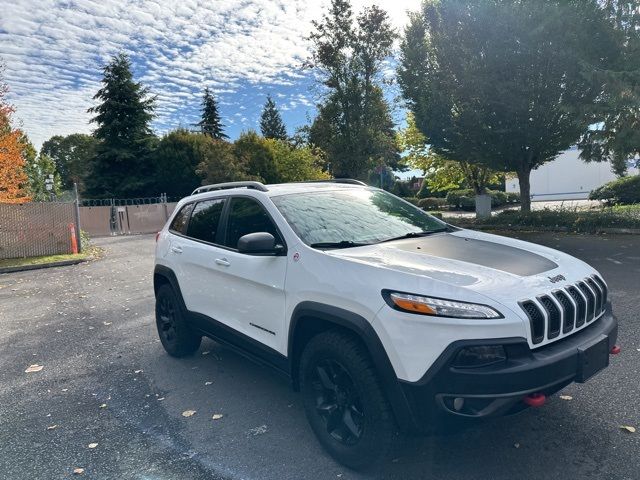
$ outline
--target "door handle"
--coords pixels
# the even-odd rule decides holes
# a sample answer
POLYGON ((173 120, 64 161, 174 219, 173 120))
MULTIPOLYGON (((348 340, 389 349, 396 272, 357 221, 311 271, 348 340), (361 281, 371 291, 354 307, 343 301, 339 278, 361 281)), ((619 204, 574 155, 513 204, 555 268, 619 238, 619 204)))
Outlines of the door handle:
POLYGON ((180 254, 183 252, 182 247, 178 246, 171 246, 171 248, 170 248, 173 253, 180 254))
POLYGON ((230 266, 230 262, 225 258, 219 258, 214 260, 217 265, 224 266, 230 266))

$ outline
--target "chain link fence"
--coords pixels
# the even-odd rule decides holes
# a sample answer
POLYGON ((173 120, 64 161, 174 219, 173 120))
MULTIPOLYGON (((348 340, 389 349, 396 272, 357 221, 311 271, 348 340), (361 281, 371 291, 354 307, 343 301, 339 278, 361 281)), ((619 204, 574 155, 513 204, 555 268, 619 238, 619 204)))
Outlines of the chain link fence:
POLYGON ((77 212, 75 202, 31 202, 23 204, 0 204, 0 259, 40 256, 73 253, 72 230, 78 243, 80 228, 90 236, 101 236, 155 233, 163 227, 179 200, 162 195, 158 197, 123 199, 85 199, 80 201, 77 212))
POLYGON ((0 204, 0 259, 29 257, 72 253, 72 235, 79 231, 77 227, 75 215, 75 204, 71 202, 31 202, 23 204, 0 204))

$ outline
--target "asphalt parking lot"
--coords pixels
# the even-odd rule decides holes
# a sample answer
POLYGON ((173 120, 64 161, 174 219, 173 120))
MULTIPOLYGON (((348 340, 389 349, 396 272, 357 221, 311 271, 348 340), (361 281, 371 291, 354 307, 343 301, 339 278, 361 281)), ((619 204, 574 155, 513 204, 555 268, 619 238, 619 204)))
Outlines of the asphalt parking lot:
POLYGON ((70 478, 163 480, 174 479, 421 479, 640 479, 640 236, 590 236, 547 234, 520 234, 516 236, 560 249, 592 263, 608 281, 615 312, 619 319, 622 353, 612 359, 612 366, 585 384, 568 386, 562 393, 573 399, 552 398, 543 408, 528 410, 516 416, 491 421, 463 431, 410 440, 402 453, 382 470, 363 476, 342 468, 323 453, 306 423, 298 397, 281 376, 206 339, 193 358, 178 360, 165 355, 154 330, 152 277, 154 240, 152 236, 107 238, 96 241, 107 250, 104 259, 75 266, 0 275, 0 478, 9 480, 70 478), (39 372, 24 373, 33 363, 43 367, 39 372), (636 426, 638 433, 623 431, 621 425, 636 426), (82 476, 72 474, 75 467, 84 469, 82 476), (196 411, 191 417, 181 416, 187 409, 196 411))

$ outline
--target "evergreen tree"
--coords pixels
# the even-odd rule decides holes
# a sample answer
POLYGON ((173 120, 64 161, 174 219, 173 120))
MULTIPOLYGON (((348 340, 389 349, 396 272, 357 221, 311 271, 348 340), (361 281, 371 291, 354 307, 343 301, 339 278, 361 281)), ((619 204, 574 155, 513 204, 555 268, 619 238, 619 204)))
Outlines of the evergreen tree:
POLYGON ((260 122, 260 127, 263 137, 280 140, 287 140, 288 138, 285 125, 275 103, 270 96, 268 96, 262 112, 260 122))
POLYGON ((222 124, 219 113, 216 99, 210 91, 208 87, 205 87, 202 101, 201 116, 201 121, 195 124, 201 128, 202 133, 218 140, 227 139, 228 137, 224 132, 224 124, 222 124))
POLYGON ((148 89, 133 80, 129 58, 122 53, 115 56, 103 70, 102 87, 94 97, 100 104, 88 110, 96 115, 90 121, 98 125, 93 134, 98 141, 95 158, 92 163, 92 170, 86 181, 87 194, 97 197, 123 197, 142 196, 158 193, 147 191, 149 179, 152 172, 150 152, 155 139, 149 125, 153 116, 155 97, 150 97, 148 89))

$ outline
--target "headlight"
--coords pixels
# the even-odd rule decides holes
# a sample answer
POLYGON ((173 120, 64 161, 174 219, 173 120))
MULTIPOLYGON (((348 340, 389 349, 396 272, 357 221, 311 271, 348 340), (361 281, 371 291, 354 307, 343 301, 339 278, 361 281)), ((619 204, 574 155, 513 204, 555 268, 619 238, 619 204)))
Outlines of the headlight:
POLYGON ((445 317, 472 319, 495 319, 504 317, 498 311, 486 305, 445 299, 383 290, 383 296, 388 304, 393 308, 397 310, 418 314, 445 317))

